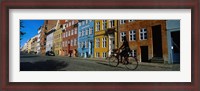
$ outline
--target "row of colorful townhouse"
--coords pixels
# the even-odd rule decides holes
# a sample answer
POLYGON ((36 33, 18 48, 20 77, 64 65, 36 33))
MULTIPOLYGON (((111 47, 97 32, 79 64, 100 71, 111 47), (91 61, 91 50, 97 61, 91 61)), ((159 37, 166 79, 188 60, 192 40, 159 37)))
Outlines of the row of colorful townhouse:
POLYGON ((126 36, 133 54, 136 55, 140 62, 152 62, 175 63, 180 63, 180 20, 46 20, 43 26, 39 28, 38 32, 40 47, 37 53, 44 54, 48 51, 54 51, 56 55, 65 56, 80 57, 89 58, 87 57, 100 58, 105 58, 110 55, 113 49, 117 49, 123 44, 122 37, 126 36))

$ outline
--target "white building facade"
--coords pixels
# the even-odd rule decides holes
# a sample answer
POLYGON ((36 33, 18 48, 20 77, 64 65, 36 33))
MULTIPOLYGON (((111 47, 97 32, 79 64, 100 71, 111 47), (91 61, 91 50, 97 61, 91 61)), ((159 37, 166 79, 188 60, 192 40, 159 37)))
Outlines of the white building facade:
POLYGON ((52 28, 50 32, 47 33, 46 42, 46 52, 49 51, 53 51, 53 43, 54 37, 53 32, 55 31, 55 27, 53 28, 52 28))
POLYGON ((38 36, 37 41, 37 54, 40 54, 41 50, 40 52, 40 42, 41 30, 41 26, 38 30, 38 33, 37 38, 38 36))

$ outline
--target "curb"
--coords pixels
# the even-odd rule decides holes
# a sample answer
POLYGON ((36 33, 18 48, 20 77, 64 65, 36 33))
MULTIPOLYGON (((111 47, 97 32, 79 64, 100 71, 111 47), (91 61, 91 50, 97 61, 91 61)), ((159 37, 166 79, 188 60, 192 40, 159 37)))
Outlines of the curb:
MULTIPOLYGON (((137 64, 144 66, 148 66, 161 67, 172 68, 174 66, 180 66, 180 64, 171 64, 157 63, 148 63, 140 62, 137 64)), ((104 59, 106 58, 98 58, 100 59, 94 58, 84 58, 76 57, 72 57, 70 58, 79 59, 93 61, 106 62, 108 62, 104 59)), ((66 57, 69 58, 71 57, 66 57)))

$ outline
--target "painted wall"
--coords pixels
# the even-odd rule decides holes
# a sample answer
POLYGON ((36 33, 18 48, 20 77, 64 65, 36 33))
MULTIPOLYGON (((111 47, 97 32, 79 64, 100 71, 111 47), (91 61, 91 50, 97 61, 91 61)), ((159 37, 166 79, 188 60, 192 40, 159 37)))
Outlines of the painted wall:
POLYGON ((94 51, 94 20, 79 20, 78 25, 78 53, 79 57, 83 57, 85 58, 89 57, 93 57, 94 51))
MULTIPOLYGON (((113 29, 117 30, 117 20, 114 20, 114 25, 113 27, 109 26, 111 25, 110 20, 106 20, 106 27, 104 30, 103 25, 103 20, 95 20, 95 25, 94 29, 95 27, 94 44, 95 44, 94 47, 94 57, 97 58, 97 53, 99 53, 99 58, 104 58, 103 55, 103 53, 107 53, 105 54, 106 56, 104 57, 107 57, 109 53, 110 49, 109 51, 109 38, 107 33, 106 35, 106 31, 109 29, 113 29), (96 40, 99 39, 100 39, 100 46, 98 47, 96 47, 97 43, 96 45, 96 40), (101 42, 103 42, 103 38, 107 39, 106 40, 106 47, 103 47, 103 43, 101 42), (97 23, 100 22, 100 29, 101 30, 97 31, 97 23)), ((115 42, 117 42, 117 37, 116 39, 117 35, 115 38, 115 42)), ((116 32, 115 31, 114 35, 118 34, 116 32)), ((115 43, 115 47, 117 44, 118 43, 115 43)))
POLYGON ((78 33, 77 35, 78 29, 78 20, 66 20, 65 22, 66 27, 64 31, 62 31, 63 41, 64 46, 62 47, 63 53, 65 56, 70 56, 70 51, 72 52, 71 55, 71 56, 75 57, 77 56, 77 52, 78 42, 77 44, 78 40, 78 33))
POLYGON ((41 28, 40 39, 40 51, 42 52, 39 52, 43 55, 45 55, 46 49, 46 36, 45 32, 46 32, 45 26, 44 24, 41 28))
POLYGON ((53 33, 49 33, 51 34, 47 35, 47 36, 46 40, 47 38, 46 45, 46 53, 48 51, 52 51, 53 47, 53 37, 54 39, 53 33))
POLYGON ((55 55, 61 55, 61 54, 62 50, 61 52, 62 48, 62 32, 63 28, 61 23, 60 20, 58 20, 55 32, 54 33, 54 46, 53 47, 55 55))
POLYGON ((118 35, 119 39, 118 38, 119 42, 119 47, 121 46, 123 42, 120 41, 120 33, 122 32, 126 32, 127 39, 129 40, 130 38, 130 36, 129 31, 134 30, 136 31, 136 40, 134 41, 129 41, 129 47, 130 45, 131 50, 136 50, 136 54, 138 59, 141 61, 141 48, 139 47, 144 46, 148 46, 148 60, 150 60, 154 57, 153 52, 153 38, 152 27, 157 25, 161 25, 161 35, 162 39, 161 37, 162 43, 162 51, 164 62, 167 61, 168 61, 168 55, 167 38, 166 25, 166 21, 164 20, 137 20, 132 22, 126 21, 126 23, 124 24, 119 25, 119 31, 118 35), (141 29, 143 28, 147 29, 147 39, 145 40, 140 40, 140 29, 141 29))
POLYGON ((180 20, 167 20, 166 22, 167 34, 168 48, 168 53, 169 57, 168 55, 169 62, 167 62, 171 64, 172 63, 180 63, 180 53, 174 53, 173 50, 173 44, 171 34, 173 32, 177 32, 178 30, 180 34, 180 20))

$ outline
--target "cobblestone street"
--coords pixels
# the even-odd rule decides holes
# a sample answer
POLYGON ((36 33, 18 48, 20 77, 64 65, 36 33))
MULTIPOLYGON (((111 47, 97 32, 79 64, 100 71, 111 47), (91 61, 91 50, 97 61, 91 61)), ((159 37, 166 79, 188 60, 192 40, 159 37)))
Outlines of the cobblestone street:
MULTIPOLYGON (((108 62, 107 63, 104 59, 84 58, 75 58, 56 56, 48 56, 30 55, 21 55, 20 64, 20 70, 23 71, 130 71, 125 66, 125 65, 120 64, 116 67, 114 67, 110 66, 108 62)), ((153 63, 149 63, 139 62, 139 65, 137 69, 133 71, 180 71, 180 64, 169 64, 153 63)))

